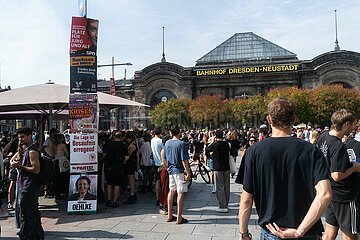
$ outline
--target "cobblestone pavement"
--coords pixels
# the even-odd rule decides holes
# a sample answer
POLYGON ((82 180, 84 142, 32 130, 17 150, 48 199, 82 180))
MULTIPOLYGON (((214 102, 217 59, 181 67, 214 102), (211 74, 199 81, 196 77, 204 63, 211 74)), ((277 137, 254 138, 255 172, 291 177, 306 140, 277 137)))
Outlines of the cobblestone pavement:
MULTIPOLYGON (((230 240, 238 239, 238 222, 237 218, 239 202, 240 189, 240 185, 234 183, 234 179, 231 179, 231 195, 228 213, 218 213, 214 210, 218 207, 218 203, 215 194, 212 194, 212 186, 204 183, 202 179, 197 179, 185 195, 183 216, 189 220, 189 223, 181 225, 166 222, 167 217, 158 213, 159 208, 155 206, 155 197, 152 193, 138 194, 138 200, 136 204, 132 205, 126 205, 122 204, 124 198, 120 199, 120 207, 116 208, 108 208, 103 204, 99 205, 98 213, 94 215, 68 215, 66 211, 66 200, 57 201, 40 197, 40 209, 42 216, 42 222, 45 233, 45 239, 149 239, 174 240, 178 239, 207 240, 230 240)), ((1 239, 18 239, 16 233, 18 230, 15 228, 13 216, 6 219, 0 219, 1 231, 1 239)), ((256 218, 252 216, 252 229, 257 229, 256 225, 256 218)), ((7 208, 4 203, 3 209, 7 208)), ((255 231, 253 236, 256 237, 255 231)))
MULTIPOLYGON (((42 221, 45 232, 45 239, 135 239, 184 240, 232 240, 239 239, 238 228, 238 217, 239 199, 241 191, 241 186, 234 183, 234 179, 231 179, 231 193, 228 213, 218 213, 214 210, 218 207, 218 203, 215 194, 212 194, 212 186, 204 183, 202 178, 194 181, 188 193, 185 194, 183 216, 189 220, 189 223, 181 225, 166 222, 167 216, 159 214, 159 208, 155 206, 155 197, 152 193, 138 194, 138 200, 136 204, 132 205, 125 205, 122 203, 125 199, 121 198, 119 208, 108 208, 103 204, 99 205, 98 213, 94 215, 68 215, 66 211, 66 206, 67 202, 64 200, 56 202, 54 199, 47 199, 40 196, 40 208, 42 216, 42 221)), ((16 233, 18 230, 15 228, 13 216, 6 219, 0 219, 1 231, 1 239, 18 239, 16 233)), ((249 225, 249 230, 252 234, 254 239, 259 239, 259 232, 260 228, 257 224, 257 217, 255 209, 253 209, 249 225)), ((7 208, 4 203, 3 208, 7 208)))

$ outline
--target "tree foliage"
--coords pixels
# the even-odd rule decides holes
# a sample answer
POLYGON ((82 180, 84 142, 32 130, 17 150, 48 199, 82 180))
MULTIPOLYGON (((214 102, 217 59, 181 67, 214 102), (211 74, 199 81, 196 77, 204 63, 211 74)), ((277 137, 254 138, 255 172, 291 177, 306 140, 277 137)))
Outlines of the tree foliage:
POLYGON ((266 96, 257 95, 244 99, 238 99, 222 100, 220 96, 216 95, 204 95, 194 100, 186 99, 172 99, 167 102, 159 103, 150 113, 152 123, 164 127, 168 127, 173 124, 178 124, 184 127, 192 127, 194 124, 198 126, 215 128, 223 126, 227 123, 237 126, 249 123, 258 124, 264 121, 266 114, 268 103, 275 98, 280 97, 285 97, 291 99, 295 102, 297 119, 296 124, 301 123, 306 123, 317 124, 324 126, 329 124, 332 113, 337 110, 343 108, 349 109, 354 111, 360 116, 360 95, 356 90, 352 89, 344 88, 340 85, 325 85, 313 89, 285 88, 279 88, 271 90, 266 96))
POLYGON ((227 105, 223 101, 220 96, 216 95, 202 95, 196 99, 191 102, 189 107, 190 117, 193 123, 203 126, 218 127, 226 121, 227 105))
POLYGON ((189 107, 190 99, 170 99, 169 101, 160 103, 152 110, 148 113, 150 114, 152 123, 157 126, 161 126, 163 128, 167 128, 175 124, 185 127, 189 126, 190 123, 189 118, 189 113, 188 111, 189 107))

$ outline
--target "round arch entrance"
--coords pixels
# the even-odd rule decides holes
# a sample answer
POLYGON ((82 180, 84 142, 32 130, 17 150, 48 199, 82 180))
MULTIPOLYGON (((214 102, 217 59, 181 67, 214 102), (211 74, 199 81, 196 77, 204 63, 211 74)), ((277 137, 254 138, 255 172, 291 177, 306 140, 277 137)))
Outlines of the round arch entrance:
POLYGON ((150 104, 151 107, 155 107, 159 103, 168 101, 169 99, 176 98, 175 94, 170 91, 170 90, 165 89, 157 91, 153 96, 152 96, 150 104))
POLYGON ((344 88, 348 88, 349 89, 354 88, 349 84, 344 82, 336 81, 338 82, 333 82, 329 85, 340 85, 344 88))

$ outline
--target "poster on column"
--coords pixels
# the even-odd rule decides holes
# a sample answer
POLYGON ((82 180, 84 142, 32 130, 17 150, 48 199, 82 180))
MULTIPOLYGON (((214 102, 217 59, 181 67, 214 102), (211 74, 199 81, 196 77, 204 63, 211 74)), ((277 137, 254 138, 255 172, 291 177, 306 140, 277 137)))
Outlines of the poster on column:
POLYGON ((98 169, 97 149, 98 143, 98 137, 97 133, 71 133, 70 136, 70 173, 96 172, 98 169))
POLYGON ((68 213, 83 213, 85 214, 96 213, 97 205, 97 183, 98 179, 96 174, 78 174, 74 175, 70 175, 70 183, 69 192, 68 207, 67 209, 68 213))
POLYGON ((70 92, 72 93, 76 92, 85 93, 96 93, 97 89, 97 56, 70 56, 70 92))
POLYGON ((97 111, 98 101, 97 94, 70 94, 69 99, 69 118, 70 132, 97 132, 97 126, 98 122, 97 111))
POLYGON ((70 56, 88 55, 96 56, 97 46, 98 29, 99 21, 97 20, 88 18, 78 17, 73 16, 72 19, 71 29, 70 44, 70 56))

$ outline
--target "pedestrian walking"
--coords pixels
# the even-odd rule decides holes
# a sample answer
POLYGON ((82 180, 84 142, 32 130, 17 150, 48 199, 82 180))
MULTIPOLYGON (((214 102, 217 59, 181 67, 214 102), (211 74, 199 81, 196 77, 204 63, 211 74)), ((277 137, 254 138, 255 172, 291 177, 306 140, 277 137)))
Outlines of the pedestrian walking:
POLYGON ((164 150, 164 154, 166 161, 167 170, 169 174, 169 187, 170 191, 168 195, 168 217, 167 222, 171 222, 176 220, 176 224, 183 224, 189 221, 182 216, 183 206, 183 201, 185 189, 191 177, 189 165, 188 161, 189 159, 188 149, 185 143, 179 140, 180 136, 180 128, 177 126, 172 126, 170 131, 172 138, 165 143, 164 150), (172 212, 173 202, 174 196, 177 192, 177 217, 173 216, 172 212), (183 173, 186 172, 186 175, 183 173))
POLYGON ((208 157, 213 159, 214 163, 214 167, 213 169, 215 177, 215 191, 219 204, 218 212, 227 213, 228 211, 228 205, 230 197, 230 167, 229 163, 230 147, 229 143, 224 140, 224 134, 223 130, 219 129, 215 131, 215 136, 216 140, 213 144, 209 145, 206 150, 206 154, 208 157))
POLYGON ((39 190, 41 185, 39 180, 40 166, 39 158, 40 154, 36 145, 32 141, 32 130, 29 128, 22 128, 17 131, 18 137, 20 142, 25 148, 24 154, 21 161, 12 161, 12 167, 19 169, 18 184, 18 189, 20 197, 20 230, 18 233, 20 239, 30 239, 35 240, 40 239, 44 239, 44 231, 41 224, 41 216, 38 207, 38 200, 39 190))

